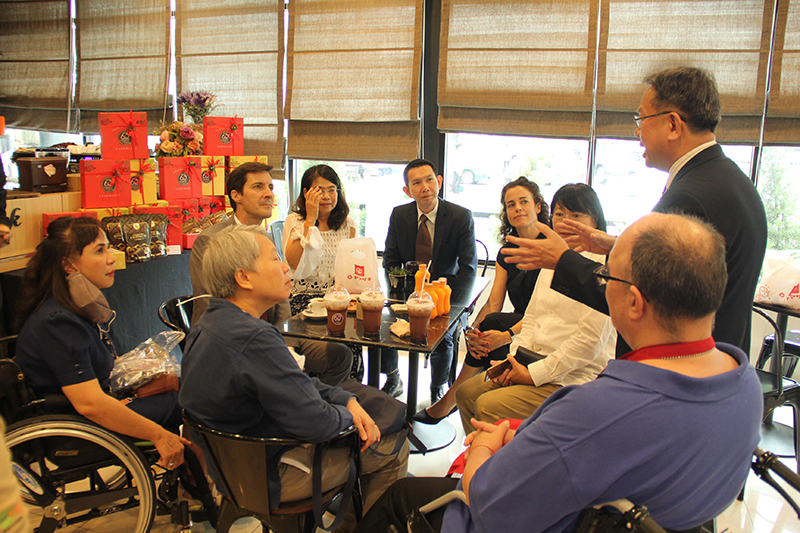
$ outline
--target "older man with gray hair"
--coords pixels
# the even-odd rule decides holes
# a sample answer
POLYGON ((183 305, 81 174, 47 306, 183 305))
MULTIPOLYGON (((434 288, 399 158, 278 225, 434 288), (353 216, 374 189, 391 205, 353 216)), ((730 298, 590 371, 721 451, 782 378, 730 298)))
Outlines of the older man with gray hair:
MULTIPOLYGON (((212 297, 207 309, 188 335, 182 370, 181 405, 200 422, 214 429, 251 436, 292 438, 313 443, 326 442, 351 425, 358 427, 363 443, 361 452, 362 470, 361 480, 366 510, 394 480, 406 477, 409 443, 398 444, 398 434, 381 436, 379 429, 351 393, 309 377, 301 371, 276 327, 260 318, 267 309, 288 297, 291 286, 287 265, 281 261, 273 244, 260 227, 254 226, 232 226, 211 237, 203 259, 203 277, 212 297)), ((283 454, 276 452, 268 458, 280 479, 269 479, 270 503, 275 506, 282 501, 293 501, 311 497, 311 477, 301 469, 279 461, 288 455, 300 463, 310 464, 309 450, 297 447, 283 454)), ((323 467, 323 490, 343 484, 350 468, 344 450, 339 457, 323 467)), ((354 528, 354 521, 350 512, 344 529, 354 528)))

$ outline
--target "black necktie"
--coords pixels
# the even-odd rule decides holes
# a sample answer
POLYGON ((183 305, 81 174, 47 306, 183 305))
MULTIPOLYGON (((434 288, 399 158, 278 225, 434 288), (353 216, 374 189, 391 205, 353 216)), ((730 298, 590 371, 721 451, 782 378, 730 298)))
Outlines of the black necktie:
POLYGON ((416 243, 416 261, 426 264, 431 260, 431 236, 426 223, 428 219, 426 215, 423 214, 420 218, 420 222, 417 234, 416 243))

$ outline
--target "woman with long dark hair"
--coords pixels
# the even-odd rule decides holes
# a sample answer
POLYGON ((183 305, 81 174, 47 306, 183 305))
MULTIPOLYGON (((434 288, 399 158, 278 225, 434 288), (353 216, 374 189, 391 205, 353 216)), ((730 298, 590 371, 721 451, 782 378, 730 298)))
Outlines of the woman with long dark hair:
POLYGON ((284 256, 291 269, 292 285, 290 300, 293 315, 305 309, 311 299, 322 295, 334 283, 334 264, 339 243, 346 238, 354 238, 356 234, 355 222, 349 215, 349 211, 341 181, 334 169, 327 165, 321 164, 309 168, 303 175, 301 182, 301 191, 291 213, 285 220, 283 235, 284 256))
MULTIPOLYGON (((468 351, 463 367, 456 380, 445 395, 432 406, 417 413, 413 418, 422 423, 435 424, 453 411, 456 405, 456 391, 462 383, 489 367, 491 361, 505 359, 514 335, 520 332, 523 315, 533 292, 539 270, 526 271, 518 269, 516 265, 505 261, 505 256, 498 251, 494 280, 489 297, 466 333, 468 351), (515 308, 513 313, 501 313, 507 294, 515 308)), ((549 224, 548 204, 544 200, 537 184, 524 177, 520 177, 504 186, 501 192, 501 204, 499 238, 504 247, 517 247, 505 240, 510 235, 533 239, 542 237, 535 223, 549 224)))
POLYGON ((183 446, 191 443, 163 427, 177 429, 181 423, 177 392, 121 401, 109 394, 109 377, 117 355, 107 333, 115 314, 99 289, 109 288, 114 284, 115 260, 108 247, 108 238, 95 219, 62 217, 49 224, 46 237, 37 247, 36 253, 27 265, 23 279, 23 295, 20 302, 18 320, 22 328, 18 338, 15 358, 24 370, 28 383, 40 397, 63 393, 77 412, 99 425, 116 432, 153 442, 161 457, 159 464, 168 469, 176 468, 183 460, 183 446))

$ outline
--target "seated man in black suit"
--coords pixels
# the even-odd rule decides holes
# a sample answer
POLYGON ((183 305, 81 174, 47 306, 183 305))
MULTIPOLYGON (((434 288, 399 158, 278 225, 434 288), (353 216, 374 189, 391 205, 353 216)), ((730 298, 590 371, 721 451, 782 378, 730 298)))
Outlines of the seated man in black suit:
MULTIPOLYGON (((270 172, 273 167, 256 162, 247 162, 231 171, 226 184, 228 195, 235 214, 232 217, 205 230, 198 236, 193 246, 190 261, 190 274, 194 295, 209 294, 202 271, 203 257, 211 237, 227 227, 238 225, 255 225, 263 227, 266 219, 271 217, 274 200, 272 178, 270 172)), ((296 352, 305 356, 305 370, 317 375, 322 382, 331 385, 337 385, 349 377, 353 359, 352 351, 344 344, 307 340, 292 341, 292 346, 296 352)), ((288 299, 278 303, 267 311, 263 318, 276 326, 291 317, 288 299)), ((208 305, 208 298, 201 298, 194 301, 192 321, 193 326, 198 321, 208 305)))
MULTIPOLYGON (((467 282, 474 278, 477 266, 474 225, 470 210, 438 198, 443 179, 441 175, 437 176, 435 164, 423 159, 418 159, 409 163, 404 170, 405 192, 414 202, 396 207, 391 216, 383 256, 383 268, 402 267, 405 262, 415 260, 426 264, 430 261, 431 280, 446 277, 451 285, 467 282)), ((431 402, 435 403, 444 393, 443 388, 448 378, 452 358, 453 336, 451 331, 431 355, 431 402)), ((396 397, 402 393, 403 389, 397 368, 398 360, 397 350, 384 350, 381 359, 381 370, 387 374, 387 381, 383 390, 396 397)))
MULTIPOLYGON (((725 238, 728 279, 722 303, 716 316, 713 339, 736 346, 748 354, 750 342, 751 308, 766 248, 767 225, 764 207, 754 184, 724 152, 717 142, 714 131, 722 116, 719 96, 712 73, 695 68, 680 67, 650 75, 643 81, 648 87, 634 116, 636 134, 645 150, 643 155, 646 165, 670 173, 664 193, 652 212, 665 213, 679 212, 694 215, 712 224, 725 238)), ((570 250, 565 242, 550 231, 547 239, 535 240, 509 238, 518 248, 508 249, 509 261, 524 269, 547 268, 555 270, 551 288, 607 314, 608 310, 603 289, 598 289, 592 273, 599 265, 570 250)), ((616 238, 575 221, 565 221, 584 250, 607 255, 616 238)), ((617 356, 626 353, 628 348, 618 339, 617 356)))

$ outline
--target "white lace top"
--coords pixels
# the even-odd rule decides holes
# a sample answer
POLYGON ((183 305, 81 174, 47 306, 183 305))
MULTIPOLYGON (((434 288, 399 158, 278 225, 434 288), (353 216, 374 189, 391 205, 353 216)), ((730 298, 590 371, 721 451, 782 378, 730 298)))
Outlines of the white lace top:
POLYGON ((303 255, 296 270, 289 270, 292 277, 291 296, 302 294, 321 294, 328 288, 333 285, 336 256, 339 244, 343 239, 350 238, 351 228, 355 228, 355 221, 348 215, 345 225, 338 230, 319 231, 316 227, 312 228, 309 238, 303 237, 303 230, 304 220, 298 213, 290 213, 284 222, 283 243, 284 253, 289 240, 300 240, 304 250, 303 255), (296 277, 296 273, 310 272, 311 273, 302 278, 296 277))

